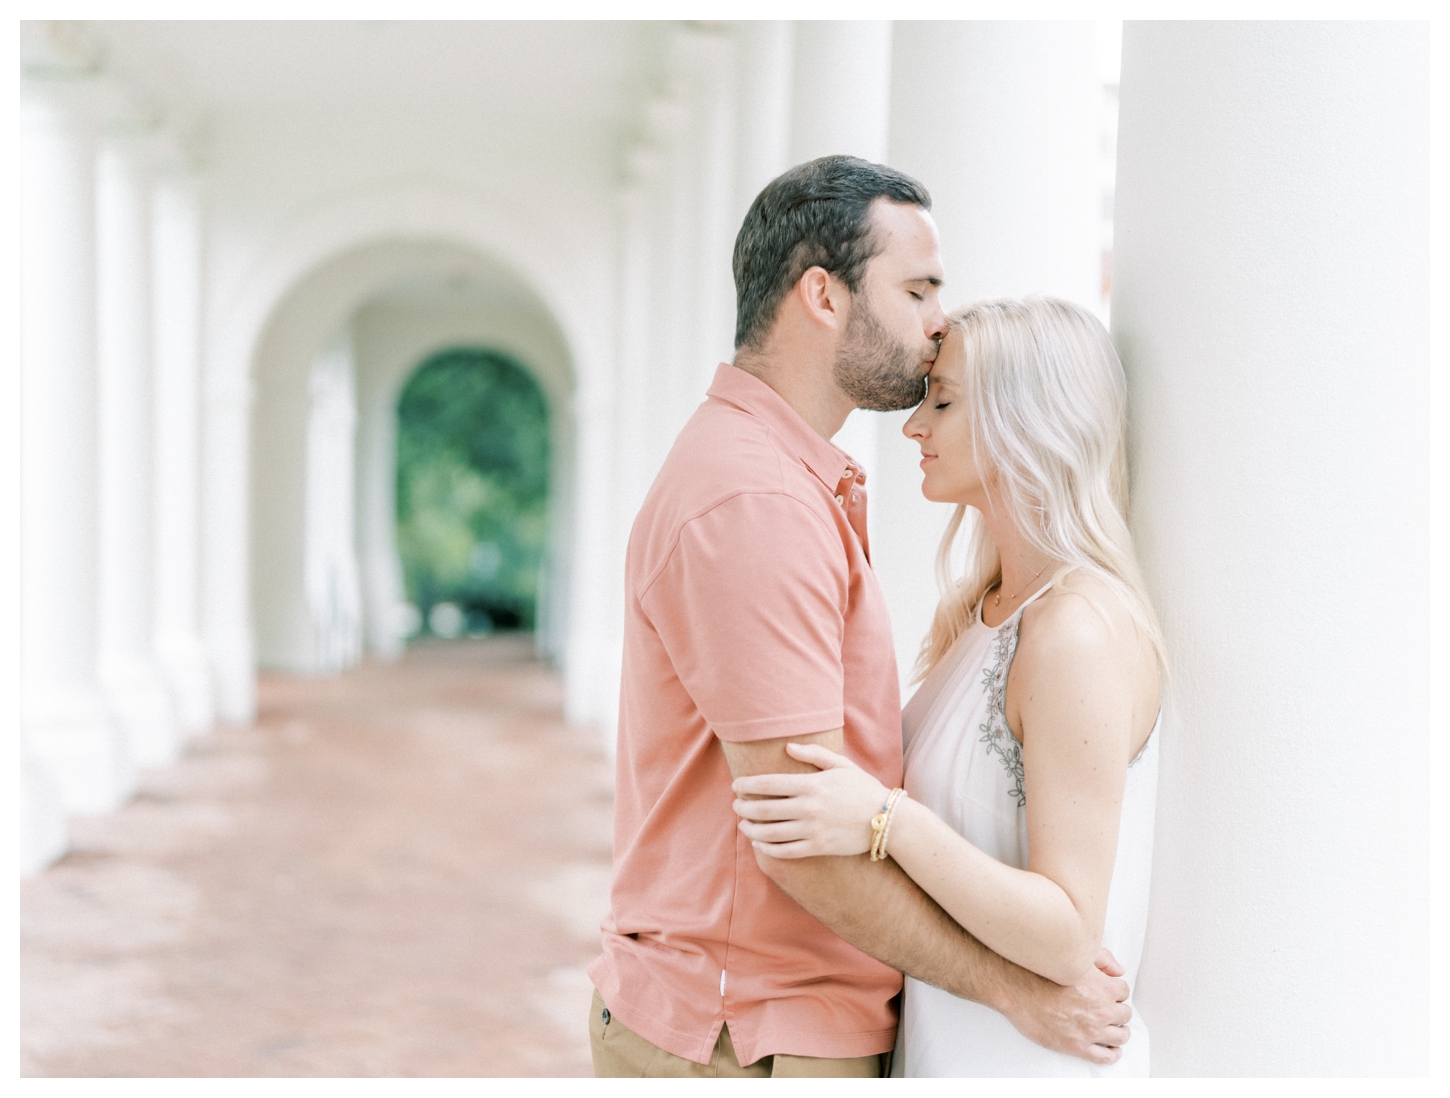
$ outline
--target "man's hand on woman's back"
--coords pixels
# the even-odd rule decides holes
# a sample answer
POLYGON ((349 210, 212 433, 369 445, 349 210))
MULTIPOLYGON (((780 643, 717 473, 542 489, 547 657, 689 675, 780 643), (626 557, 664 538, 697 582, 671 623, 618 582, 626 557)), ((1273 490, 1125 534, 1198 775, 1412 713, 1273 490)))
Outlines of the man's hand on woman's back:
POLYGON ((1003 1002, 993 1004, 1025 1036, 1038 1045, 1103 1065, 1116 1063, 1130 1035, 1128 1024, 1133 1012, 1126 1002, 1130 987, 1122 977, 1124 970, 1108 950, 1101 949, 1093 966, 1071 986, 1059 985, 1020 968, 1003 1002))

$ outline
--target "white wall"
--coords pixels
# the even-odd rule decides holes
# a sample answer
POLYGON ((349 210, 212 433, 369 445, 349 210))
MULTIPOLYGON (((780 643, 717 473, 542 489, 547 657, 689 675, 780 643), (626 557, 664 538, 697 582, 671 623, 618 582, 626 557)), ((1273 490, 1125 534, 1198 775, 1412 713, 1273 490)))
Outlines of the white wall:
POLYGON ((1430 459, 1430 340, 1429 43, 1426 23, 1127 23, 1123 48, 1113 319, 1131 383, 1135 532, 1169 641, 1175 678, 1164 736, 1151 922, 1137 1000, 1152 1033, 1155 1072, 1170 1075, 1426 1075, 1443 1061, 1434 963, 1445 929, 1432 889, 1439 838, 1430 831, 1436 787, 1429 766, 1443 732, 1430 597, 1438 570, 1429 504, 1440 490, 1430 459))

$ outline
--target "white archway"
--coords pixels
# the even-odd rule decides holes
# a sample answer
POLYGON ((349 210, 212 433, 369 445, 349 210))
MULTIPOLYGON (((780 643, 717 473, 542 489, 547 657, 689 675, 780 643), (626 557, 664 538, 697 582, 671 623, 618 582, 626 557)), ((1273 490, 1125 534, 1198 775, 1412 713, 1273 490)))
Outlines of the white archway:
POLYGON ((555 529, 548 608, 550 650, 568 660, 568 649, 596 647, 577 636, 579 622, 600 622, 601 583, 578 581, 591 562, 574 548, 589 539, 574 518, 580 470, 607 477, 601 430, 576 421, 575 409, 587 410, 582 418, 602 422, 609 416, 612 310, 606 270, 583 269, 562 226, 505 216, 478 198, 426 186, 359 194, 302 217, 278 232, 245 278, 211 303, 207 363, 206 621, 208 645, 219 684, 224 717, 246 721, 254 712, 253 679, 257 651, 279 652, 283 665, 301 653, 289 652, 287 614, 302 611, 284 608, 264 638, 253 629, 251 579, 261 569, 283 586, 294 581, 297 558, 284 531, 251 530, 253 494, 300 514, 298 465, 306 362, 356 311, 392 286, 462 266, 487 273, 495 286, 511 286, 515 305, 527 301, 534 319, 535 346, 521 349, 497 324, 485 334, 504 349, 512 348, 539 371, 563 445, 556 435, 553 484, 555 529), (253 422, 278 432, 251 461, 253 422), (535 353, 545 330, 550 353, 535 353), (248 472, 258 479, 248 492, 248 472))
POLYGON ((570 410, 573 373, 563 337, 542 302, 510 272, 481 254, 443 242, 380 240, 333 257, 298 282, 270 317, 255 352, 251 506, 253 610, 259 664, 303 673, 322 667, 307 608, 303 540, 305 526, 304 469, 309 371, 313 360, 347 328, 358 368, 357 383, 363 442, 358 512, 365 536, 358 538, 370 636, 375 650, 389 656, 396 649, 389 640, 391 612, 399 597, 393 531, 391 412, 404 377, 428 352, 461 342, 499 346, 533 367, 551 405, 553 451, 550 564, 545 576, 543 649, 555 655, 568 617, 551 593, 568 589, 573 439, 570 410), (445 286, 468 279, 473 288, 470 298, 449 301, 445 286))

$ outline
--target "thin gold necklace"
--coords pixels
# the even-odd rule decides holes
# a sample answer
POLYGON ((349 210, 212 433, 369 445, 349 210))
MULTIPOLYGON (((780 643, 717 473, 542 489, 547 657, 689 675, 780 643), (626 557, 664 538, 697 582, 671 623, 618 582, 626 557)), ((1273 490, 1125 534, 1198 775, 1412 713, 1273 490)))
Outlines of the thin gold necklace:
MULTIPOLYGON (((1039 571, 1020 588, 1016 595, 1012 596, 1012 601, 1014 601, 1033 583, 1038 579, 1047 566, 1046 562, 1039 571)), ((1002 591, 1000 583, 994 601, 994 608, 1000 607, 1002 591)))

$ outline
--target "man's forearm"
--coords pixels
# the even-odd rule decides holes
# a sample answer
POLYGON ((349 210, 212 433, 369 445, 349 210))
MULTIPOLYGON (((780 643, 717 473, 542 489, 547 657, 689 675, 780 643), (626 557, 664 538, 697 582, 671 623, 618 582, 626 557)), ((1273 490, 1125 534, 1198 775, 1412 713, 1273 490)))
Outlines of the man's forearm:
POLYGON ((760 856, 761 868, 798 903, 838 935, 882 962, 950 993, 1001 1010, 1034 975, 993 953, 962 928, 890 860, 871 863, 866 855, 783 860, 760 856))

